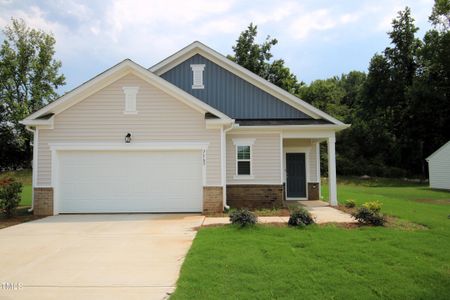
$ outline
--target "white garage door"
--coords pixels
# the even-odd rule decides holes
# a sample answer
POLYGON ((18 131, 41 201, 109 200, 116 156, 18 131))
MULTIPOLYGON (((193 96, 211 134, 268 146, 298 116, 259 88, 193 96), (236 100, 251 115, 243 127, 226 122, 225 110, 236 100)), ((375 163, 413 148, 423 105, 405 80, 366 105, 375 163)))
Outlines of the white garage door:
POLYGON ((62 151, 58 153, 59 166, 57 200, 57 209, 59 213, 134 212, 200 212, 202 208, 202 174, 201 155, 200 151, 75 151, 62 151))

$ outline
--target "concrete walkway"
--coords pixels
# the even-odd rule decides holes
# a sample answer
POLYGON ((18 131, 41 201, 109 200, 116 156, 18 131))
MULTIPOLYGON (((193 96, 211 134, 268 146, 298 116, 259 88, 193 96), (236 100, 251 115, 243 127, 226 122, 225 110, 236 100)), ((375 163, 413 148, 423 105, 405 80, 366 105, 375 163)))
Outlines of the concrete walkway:
POLYGON ((0 230, 0 284, 9 283, 18 285, 16 290, 7 290, 0 288, 0 299, 163 299, 174 290, 182 262, 196 234, 195 227, 201 226, 204 217, 199 215, 185 214, 119 214, 117 215, 63 215, 50 217, 10 227, 0 230))
MULTIPOLYGON (((350 215, 346 213, 335 208, 329 206, 327 202, 319 201, 298 201, 298 204, 302 205, 310 212, 314 219, 317 224, 334 223, 356 223, 357 221, 350 215)), ((230 224, 229 217, 206 217, 202 225, 205 226, 211 225, 230 224)), ((270 217, 258 217, 258 223, 287 223, 290 217, 282 216, 272 216, 270 217)))

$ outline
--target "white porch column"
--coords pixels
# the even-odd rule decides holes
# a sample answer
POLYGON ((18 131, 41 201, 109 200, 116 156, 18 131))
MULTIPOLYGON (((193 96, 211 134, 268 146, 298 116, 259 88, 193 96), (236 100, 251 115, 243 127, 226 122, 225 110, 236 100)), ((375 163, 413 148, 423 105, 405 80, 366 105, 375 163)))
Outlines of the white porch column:
POLYGON ((329 195, 329 202, 331 206, 337 206, 337 194, 336 173, 336 169, 335 146, 335 136, 333 135, 327 139, 328 153, 328 173, 329 195))

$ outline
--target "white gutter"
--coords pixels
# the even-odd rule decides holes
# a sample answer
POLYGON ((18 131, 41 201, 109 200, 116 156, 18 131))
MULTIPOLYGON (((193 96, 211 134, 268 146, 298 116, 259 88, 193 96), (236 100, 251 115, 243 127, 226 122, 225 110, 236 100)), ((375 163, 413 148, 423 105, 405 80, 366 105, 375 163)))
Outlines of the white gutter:
POLYGON ((30 131, 33 135, 33 152, 32 171, 32 197, 31 208, 27 211, 31 213, 34 209, 34 187, 36 183, 37 175, 37 151, 38 133, 37 129, 32 130, 30 126, 25 126, 26 130, 30 131))
POLYGON ((233 123, 231 123, 230 127, 225 129, 222 127, 222 155, 222 163, 223 161, 222 168, 222 173, 223 193, 223 207, 227 210, 231 209, 229 208, 231 207, 227 205, 226 186, 226 137, 226 133, 234 128, 236 125, 233 119, 233 123))

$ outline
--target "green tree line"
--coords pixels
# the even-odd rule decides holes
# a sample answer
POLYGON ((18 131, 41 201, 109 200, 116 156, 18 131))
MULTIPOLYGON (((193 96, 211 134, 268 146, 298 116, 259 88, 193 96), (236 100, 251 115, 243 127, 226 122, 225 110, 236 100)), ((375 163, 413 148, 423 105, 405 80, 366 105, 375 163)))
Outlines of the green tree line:
POLYGON ((353 126, 337 134, 337 172, 342 175, 363 175, 395 177, 412 176, 426 176, 427 171, 425 158, 450 139, 450 0, 436 0, 430 18, 431 26, 423 38, 419 40, 410 7, 400 11, 392 23, 392 29, 388 34, 391 42, 384 50, 374 55, 370 61, 367 73, 356 71, 326 79, 314 81, 307 85, 297 79, 281 59, 272 60, 271 47, 277 44, 277 40, 269 37, 261 44, 256 44, 257 26, 252 24, 241 34, 233 47, 234 55, 229 58, 266 79, 346 123, 353 126))

